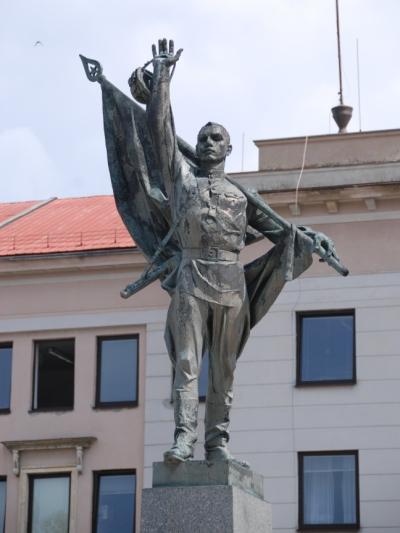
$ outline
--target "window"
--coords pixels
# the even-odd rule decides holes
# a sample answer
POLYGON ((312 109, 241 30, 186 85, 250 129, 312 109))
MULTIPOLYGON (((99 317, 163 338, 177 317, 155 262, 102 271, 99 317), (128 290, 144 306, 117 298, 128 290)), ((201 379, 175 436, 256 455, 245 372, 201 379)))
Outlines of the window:
MULTIPOLYGON (((10 408, 11 384, 11 375, 12 353, 12 346, 11 342, 6 344, 0 344, 0 412, 9 412, 10 408)), ((1 523, 0 525, 0 532, 1 530, 1 523)))
POLYGON ((136 475, 135 471, 109 471, 107 472, 96 472, 94 476, 94 491, 93 524, 93 533, 135 533, 136 495, 136 475))
POLYGON ((5 522, 6 502, 6 478, 2 477, 0 477, 0 533, 4 533, 5 531, 5 522))
POLYGON ((199 401, 205 401, 207 393, 208 385, 209 358, 208 352, 206 352, 203 357, 201 367, 199 378, 199 401))
POLYGON ((359 498, 358 475, 358 451, 348 451, 344 452, 304 452, 299 454, 299 528, 343 527, 354 528, 359 527, 359 498))
POLYGON ((28 533, 42 533, 46 532, 69 533, 69 527, 70 487, 70 475, 53 474, 55 475, 34 475, 29 477, 29 506, 28 533))
POLYGON ((73 408, 74 396, 74 339, 57 340, 35 341, 34 375, 33 398, 33 410, 67 410, 73 408))
POLYGON ((355 383, 356 379, 355 360, 355 318, 353 309, 343 311, 315 312, 297 313, 297 385, 325 383, 355 383))
POLYGON ((97 361, 97 380, 96 407, 136 406, 138 402, 138 335, 129 335, 131 336, 105 337, 98 338, 97 361))

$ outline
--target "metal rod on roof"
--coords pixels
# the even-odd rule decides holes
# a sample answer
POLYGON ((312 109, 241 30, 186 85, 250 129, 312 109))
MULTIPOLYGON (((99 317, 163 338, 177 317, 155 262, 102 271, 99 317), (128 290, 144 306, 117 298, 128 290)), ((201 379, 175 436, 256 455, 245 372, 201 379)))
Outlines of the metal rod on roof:
POLYGON ((1 222, 0 223, 0 229, 23 217, 28 214, 29 214, 38 209, 57 199, 57 197, 51 197, 51 198, 41 201, 20 212, 1 222))
POLYGON ((339 9, 339 0, 336 0, 336 15, 337 37, 338 58, 339 78, 339 100, 341 105, 343 105, 343 97, 342 76, 341 53, 340 36, 340 32, 339 9))
POLYGON ((359 55, 359 41, 357 37, 356 42, 356 49, 357 69, 357 79, 358 99, 358 104, 359 124, 359 129, 360 133, 362 131, 361 114, 361 101, 360 80, 360 76, 359 55))
POLYGON ((350 120, 351 120, 353 108, 343 103, 343 96, 342 73, 341 53, 340 36, 339 7, 339 0, 336 0, 336 17, 337 39, 338 56, 339 78, 339 104, 331 109, 333 117, 335 121, 339 128, 339 133, 342 134, 347 132, 347 126, 350 120))

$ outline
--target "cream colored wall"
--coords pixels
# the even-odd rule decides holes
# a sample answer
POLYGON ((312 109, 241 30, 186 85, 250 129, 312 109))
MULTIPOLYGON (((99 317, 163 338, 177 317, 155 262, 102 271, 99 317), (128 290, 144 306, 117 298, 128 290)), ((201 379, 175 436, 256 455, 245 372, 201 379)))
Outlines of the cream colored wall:
MULTIPOLYGON (((143 467, 144 453, 143 442, 147 322, 151 323, 153 313, 159 321, 159 304, 154 311, 154 304, 160 302, 160 289, 155 285, 145 290, 139 297, 123 300, 119 296, 120 289, 137 276, 140 266, 136 266, 130 271, 120 263, 122 257, 117 257, 109 265, 110 259, 86 257, 79 260, 79 268, 71 264, 76 259, 42 259, 35 261, 0 261, 0 342, 13 341, 11 414, 0 416, 0 441, 88 436, 95 436, 97 440, 90 449, 85 451, 83 473, 77 476, 78 497, 76 501, 75 532, 80 533, 91 531, 92 499, 92 472, 96 470, 119 469, 136 469, 138 488, 138 520, 140 513, 140 491, 143 484, 143 467), (138 333, 140 338, 139 353, 139 406, 135 408, 111 409, 94 409, 96 369, 96 337, 102 335, 138 333), (49 338, 75 338, 75 398, 73 410, 60 413, 31 413, 33 355, 33 341, 49 338), (10 265, 14 265, 14 274, 10 275, 10 265)), ((0 444, 0 475, 7 475, 7 502, 6 533, 18 533, 18 499, 24 491, 24 476, 17 477, 12 473, 12 455, 0 444)), ((21 469, 60 467, 74 463, 73 452, 47 452, 22 452, 21 469)), ((130 254, 131 263, 137 260, 137 254, 130 254)))
MULTIPOLYGON (((319 218, 318 223, 313 223, 311 217, 302 217, 301 224, 309 224, 312 229, 321 231, 333 239, 342 262, 349 268, 351 275, 384 272, 400 272, 400 247, 396 245, 396 236, 400 234, 400 210, 398 210, 398 219, 388 220, 378 220, 356 221, 349 223, 341 222, 340 217, 329 217, 324 216, 319 218), (326 219, 327 223, 321 223, 322 218, 326 219)), ((318 261, 318 257, 314 256, 313 266, 302 276, 337 276, 336 272, 318 261)), ((265 241, 261 241, 245 250, 241 260, 246 261, 268 249, 270 245, 265 241)), ((298 218, 292 217, 293 222, 299 223, 298 218)), ((398 207, 400 208, 400 201, 398 207)))
MULTIPOLYGON (((328 135, 310 136, 307 141, 306 168, 338 166, 378 163, 396 161, 400 161, 400 130, 379 131, 352 133, 341 135, 328 135)), ((264 140, 256 141, 259 151, 259 170, 286 170, 296 168, 301 168, 305 143, 305 137, 296 137, 298 138, 264 140)))

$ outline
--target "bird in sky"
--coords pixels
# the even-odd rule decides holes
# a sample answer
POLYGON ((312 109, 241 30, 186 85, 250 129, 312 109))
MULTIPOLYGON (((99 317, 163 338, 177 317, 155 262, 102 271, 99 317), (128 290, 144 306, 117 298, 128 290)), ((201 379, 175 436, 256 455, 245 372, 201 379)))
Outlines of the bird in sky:
POLYGON ((42 42, 38 40, 38 42, 37 40, 34 44, 34 46, 39 46, 37 45, 43 46, 43 43, 42 42))

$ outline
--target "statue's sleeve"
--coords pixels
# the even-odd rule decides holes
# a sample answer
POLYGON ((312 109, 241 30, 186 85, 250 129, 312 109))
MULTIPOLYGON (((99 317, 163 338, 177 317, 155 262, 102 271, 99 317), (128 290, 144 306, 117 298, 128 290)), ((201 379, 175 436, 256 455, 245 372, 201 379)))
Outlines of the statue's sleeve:
POLYGON ((170 78, 169 69, 163 62, 156 62, 154 66, 154 71, 150 99, 146 109, 148 127, 152 138, 154 150, 158 161, 158 165, 168 196, 170 196, 172 187, 183 159, 182 155, 179 149, 170 101, 170 78))
POLYGON ((281 241, 286 235, 286 231, 282 228, 267 215, 259 210, 254 204, 248 203, 247 210, 247 219, 249 226, 256 230, 275 244, 281 241))

